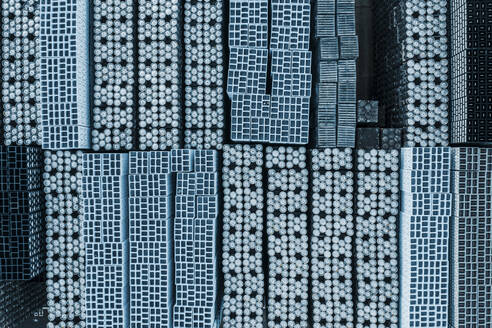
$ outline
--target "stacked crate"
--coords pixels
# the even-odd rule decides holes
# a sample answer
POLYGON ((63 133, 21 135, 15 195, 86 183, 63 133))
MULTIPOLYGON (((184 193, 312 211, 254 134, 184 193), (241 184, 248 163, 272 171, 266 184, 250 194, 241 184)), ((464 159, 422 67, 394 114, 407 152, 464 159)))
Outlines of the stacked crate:
POLYGON ((356 61, 358 57, 358 38, 355 31, 355 0, 317 0, 315 7, 315 28, 314 35, 316 39, 315 54, 315 65, 317 73, 314 78, 316 85, 316 92, 314 96, 316 131, 316 145, 321 148, 332 147, 355 147, 356 111, 356 61))
POLYGON ((86 292, 86 327, 102 327, 125 328, 129 327, 129 305, 128 222, 128 154, 83 154, 83 176, 82 181, 84 224, 84 229, 86 264, 85 270, 86 292))
POLYGON ((43 149, 86 149, 90 147, 90 139, 89 62, 89 3, 84 0, 40 0, 40 73, 41 95, 40 99, 41 107, 42 139, 43 149))
POLYGON ((271 65, 271 103, 269 119, 270 128, 268 142, 273 143, 298 144, 307 144, 309 135, 309 107, 311 92, 311 60, 312 54, 309 50, 310 38, 310 17, 311 9, 309 0, 291 0, 287 1, 271 0, 271 20, 270 43, 271 65))
POLYGON ((492 74, 489 68, 489 59, 492 54, 492 37, 488 30, 492 22, 490 14, 492 3, 487 1, 471 0, 451 0, 450 5, 450 20, 451 86, 451 142, 456 144, 471 143, 492 143, 492 111, 490 105, 490 88, 489 83, 492 79, 492 74))
POLYGON ((399 237, 400 247, 400 310, 399 315, 400 327, 448 327, 449 313, 449 252, 450 225, 452 210, 451 177, 451 149, 446 147, 403 148, 401 154, 401 205, 399 237))
POLYGON ((218 209, 218 192, 217 155, 215 151, 209 150, 179 150, 171 150, 171 172, 176 174, 176 190, 174 224, 175 268, 176 302, 174 306, 173 321, 173 326, 177 328, 184 328, 196 326, 207 328, 215 327, 217 312, 217 265, 216 240, 218 209))
POLYGON ((45 251, 44 244, 45 238, 41 185, 41 172, 42 154, 40 148, 25 146, 0 146, 0 280, 30 280, 44 271, 45 251))
POLYGON ((268 0, 232 0, 229 4, 229 65, 227 85, 227 93, 231 100, 231 140, 236 141, 267 141, 269 133, 270 97, 267 93, 268 45, 268 0))
POLYGON ((492 149, 480 148, 453 148, 452 166, 454 202, 452 229, 451 235, 452 245, 450 262, 451 268, 450 322, 453 327, 458 328, 472 327, 483 328, 489 326, 492 321, 492 283, 491 279, 492 243, 491 237, 492 227, 492 188, 490 182, 492 178, 492 149))
POLYGON ((130 274, 130 327, 152 327, 160 325, 167 327, 172 324, 173 286, 172 219, 173 197, 174 192, 172 182, 170 152, 131 152, 129 156, 129 230, 130 274))

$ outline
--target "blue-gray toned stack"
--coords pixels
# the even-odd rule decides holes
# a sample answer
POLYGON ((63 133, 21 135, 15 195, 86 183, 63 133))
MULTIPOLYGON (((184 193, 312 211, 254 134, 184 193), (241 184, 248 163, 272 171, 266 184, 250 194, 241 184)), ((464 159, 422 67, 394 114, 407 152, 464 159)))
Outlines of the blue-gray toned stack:
POLYGON ((170 327, 172 322, 173 288, 174 279, 173 275, 172 228, 173 191, 170 152, 131 152, 129 156, 129 235, 130 269, 130 327, 153 327, 157 326, 170 327))
MULTIPOLYGON (((414 0, 379 0, 373 2, 374 22, 374 88, 382 110, 385 114, 387 127, 402 128, 403 142, 404 147, 426 147, 447 146, 449 142, 449 94, 448 25, 447 25, 449 1, 437 0, 418 1, 414 0)), ((459 88, 466 88, 465 83, 461 83, 459 88)), ((480 4, 489 3, 478 0, 480 4)))
POLYGON ((91 19, 93 46, 93 71, 94 79, 92 91, 93 102, 92 113, 91 146, 94 151, 127 150, 136 148, 134 135, 137 127, 136 120, 137 116, 133 109, 135 103, 134 92, 137 87, 134 72, 136 64, 134 55, 133 22, 135 9, 133 0, 123 0, 116 2, 109 2, 105 0, 94 0, 91 4, 93 13, 91 19))
POLYGON ((40 274, 44 269, 45 254, 44 247, 45 235, 41 189, 41 169, 42 157, 40 148, 21 146, 0 146, 0 280, 29 280, 40 274))
POLYGON ((490 58, 492 54, 492 35, 490 31, 492 20, 490 13, 492 9, 492 2, 477 0, 450 0, 449 4, 450 38, 451 86, 450 90, 451 106, 451 142, 458 144, 470 143, 479 144, 490 144, 492 140, 492 111, 490 94, 491 92, 492 72, 490 68, 490 58))
POLYGON ((316 111, 315 117, 316 125, 316 145, 321 148, 332 147, 355 147, 356 109, 356 61, 358 57, 358 39, 355 29, 355 0, 317 0, 315 10, 315 34, 316 41, 315 54, 315 64, 317 68, 317 76, 315 76, 316 88, 314 99, 316 111))
POLYGON ((83 163, 82 191, 83 199, 84 229, 86 264, 85 270, 86 290, 86 328, 129 328, 129 291, 128 236, 128 154, 83 154, 83 163))
POLYGON ((492 271, 491 267, 492 257, 492 184, 492 149, 478 148, 456 148, 452 150, 453 156, 453 168, 452 166, 454 202, 452 231, 451 235, 453 247, 451 251, 451 291, 450 322, 452 327, 459 328, 475 327, 480 328, 490 327, 492 320, 492 271))
POLYGON ((429 147, 427 148, 403 148, 401 152, 401 185, 400 242, 400 309, 399 313, 400 327, 404 328, 417 327, 448 327, 449 287, 449 238, 452 209, 451 178, 451 148, 443 147, 429 147))
POLYGON ((310 38, 310 17, 311 9, 309 0, 271 0, 271 26, 270 43, 271 65, 271 100, 269 142, 274 143, 303 144, 308 143, 309 131, 309 108, 312 78, 311 71, 311 60, 312 54, 309 50, 310 38))
POLYGON ((185 125, 184 138, 185 148, 196 149, 221 149, 223 144, 225 99, 226 95, 224 91, 225 69, 223 40, 226 35, 225 30, 225 18, 226 0, 213 0, 205 2, 192 0, 186 0, 184 6, 184 29, 183 33, 184 39, 185 60, 184 97, 185 125))
POLYGON ((355 327, 354 301, 353 296, 354 289, 353 278, 354 264, 353 258, 355 250, 353 246, 354 230, 354 196, 353 150, 349 148, 341 149, 334 149, 329 148, 321 150, 315 149, 311 150, 312 190, 312 199, 309 212, 312 218, 312 230, 310 238, 311 251, 310 256, 310 270, 312 290, 310 296, 312 304, 313 322, 313 327, 355 327))
POLYGON ((159 1, 133 1, 139 5, 134 9, 138 14, 137 26, 132 28, 137 31, 138 45, 138 74, 135 78, 138 82, 138 149, 143 150, 165 150, 179 148, 182 143, 183 97, 183 90, 184 52, 182 39, 183 35, 183 1, 167 0, 159 1))
POLYGON ((43 149, 86 149, 90 147, 89 70, 89 3, 85 0, 40 0, 40 72, 42 140, 43 149))
POLYGON ((265 147, 265 164, 268 183, 266 197, 266 228, 268 243, 262 247, 268 247, 268 275, 267 322, 268 328, 281 327, 307 327, 309 318, 308 309, 308 281, 309 277, 308 236, 307 224, 308 220, 308 202, 307 198, 309 173, 306 165, 307 153, 306 148, 282 147, 265 147))
POLYGON ((40 62, 39 39, 39 0, 29 0, 22 2, 22 6, 17 0, 8 0, 3 2, 1 13, 1 21, 0 25, 2 54, 0 65, 2 73, 2 82, 0 86, 0 92, 2 112, 0 118, 3 114, 3 139, 5 145, 41 145, 41 131, 40 120, 41 116, 39 98, 40 93, 39 82, 39 66, 40 62))
POLYGON ((229 39, 229 69, 227 87, 227 92, 231 100, 231 137, 232 141, 302 144, 308 143, 309 131, 309 107, 311 91, 311 54, 309 50, 310 22, 310 0, 271 1, 271 30, 270 45, 268 45, 268 0, 232 0, 230 4, 229 39), (271 91, 267 84, 268 64, 271 64, 271 91), (269 52, 271 57, 271 63, 269 63, 269 52))
POLYGON ((262 327, 264 320, 265 296, 265 276, 263 264, 264 202, 264 187, 262 177, 262 170, 264 162, 263 149, 262 145, 225 145, 223 151, 222 181, 223 195, 222 269, 224 282, 223 311, 223 328, 258 327, 262 327))
POLYGON ((399 192, 399 150, 364 150, 358 149, 357 154, 356 207, 355 230, 356 258, 355 267, 357 274, 357 297, 356 301, 357 327, 369 327, 374 326, 396 328, 398 324, 399 288, 398 253, 398 236, 399 192))
POLYGON ((268 0, 231 0, 229 4, 229 67, 227 85, 227 93, 231 100, 231 140, 236 141, 257 141, 261 142, 268 141, 269 132, 270 96, 266 94, 267 73, 268 65, 268 0))
POLYGON ((176 173, 176 190, 174 224, 175 268, 176 302, 174 306, 173 321, 173 327, 178 328, 200 327, 211 328, 217 324, 216 317, 217 303, 217 266, 216 241, 218 206, 218 195, 217 152, 210 150, 171 150, 171 172, 176 173))

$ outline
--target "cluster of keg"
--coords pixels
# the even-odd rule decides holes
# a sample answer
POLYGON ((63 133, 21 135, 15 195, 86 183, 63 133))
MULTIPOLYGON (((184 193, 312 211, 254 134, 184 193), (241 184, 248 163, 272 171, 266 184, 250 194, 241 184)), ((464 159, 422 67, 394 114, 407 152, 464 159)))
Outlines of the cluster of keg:
POLYGON ((138 25, 137 29, 138 39, 138 126, 139 149, 144 150, 163 150, 180 147, 180 143, 182 119, 182 70, 183 60, 181 36, 182 32, 182 4, 176 0, 165 0, 163 1, 139 1, 138 10, 138 25))
POLYGON ((39 106, 40 89, 39 76, 39 53, 39 33, 40 29, 39 18, 39 1, 31 0, 21 2, 13 0, 3 2, 1 9, 1 52, 1 99, 3 123, 3 139, 5 145, 41 145, 41 114, 39 106))
POLYGON ((354 327, 353 296, 352 258, 353 254, 352 243, 354 232, 353 198, 354 176, 352 171, 353 155, 351 149, 336 149, 311 150, 312 184, 312 205, 311 209, 312 221, 311 253, 312 305, 313 328, 330 327, 354 327))
POLYGON ((447 2, 440 0, 421 1, 417 0, 407 0, 399 2, 387 0, 377 2, 375 9, 376 33, 376 69, 377 75, 376 86, 382 106, 389 114, 390 124, 394 127, 404 127, 404 146, 440 146, 447 145, 449 141, 448 112, 449 96, 448 83, 449 65, 448 61, 447 12, 447 2))
POLYGON ((48 301, 48 308, 49 328, 60 327, 85 327, 85 250, 82 232, 83 228, 81 196, 82 164, 82 151, 45 151, 43 180, 46 205, 46 241, 47 247, 46 278, 48 301))
POLYGON ((43 282, 31 281, 17 281, 0 281, 0 327, 17 327, 23 320, 28 318, 36 311, 43 307, 46 296, 46 287, 43 282))
POLYGON ((268 259, 269 263, 268 292, 268 327, 307 327, 308 317, 308 286, 309 270, 307 221, 308 202, 307 198, 308 190, 308 181, 307 156, 305 148, 280 147, 267 147, 265 161, 267 172, 267 193, 266 197, 267 213, 268 259))
POLYGON ((398 269, 398 237, 397 233, 399 206, 399 152, 395 150, 357 150, 357 196, 356 235, 355 242, 356 246, 357 298, 356 303, 357 327, 398 327, 399 274, 398 269))
POLYGON ((189 129, 185 130, 184 137, 184 148, 189 149, 215 149, 219 150, 223 148, 224 134, 224 129, 197 129, 193 130, 189 129))
POLYGON ((134 71, 134 55, 133 26, 134 8, 132 0, 126 0, 119 2, 95 0, 93 8, 94 14, 93 21, 94 57, 94 105, 93 110, 92 149, 97 150, 128 150, 133 148, 135 139, 134 133, 136 126, 134 109, 134 88, 135 84, 134 71))
POLYGON ((263 206, 264 202, 262 177, 263 161, 263 149, 261 145, 252 146, 251 145, 224 145, 222 174, 224 202, 223 221, 223 253, 222 269, 224 276, 223 320, 224 328, 249 327, 259 328, 263 326, 264 296, 265 290, 262 254, 263 248, 263 206))
POLYGON ((183 34, 184 38, 185 60, 185 145, 190 148, 199 149, 220 149, 223 140, 224 114, 223 30, 224 0, 191 1, 186 0, 184 4, 184 29, 183 34))

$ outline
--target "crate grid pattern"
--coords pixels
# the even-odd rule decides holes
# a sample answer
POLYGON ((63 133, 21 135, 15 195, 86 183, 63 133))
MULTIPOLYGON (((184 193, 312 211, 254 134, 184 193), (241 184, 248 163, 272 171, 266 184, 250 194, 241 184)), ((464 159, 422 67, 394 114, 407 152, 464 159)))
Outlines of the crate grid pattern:
POLYGON ((217 288, 217 265, 216 242, 218 207, 218 153, 214 150, 179 150, 171 150, 171 172, 176 174, 176 194, 174 208, 174 251, 176 299, 173 309, 173 326, 185 328, 199 326, 212 328, 217 324, 216 316, 217 288))
POLYGON ((181 147, 183 114, 182 83, 184 66, 183 45, 181 41, 183 17, 183 2, 170 0, 156 2, 148 1, 138 1, 138 21, 137 25, 138 49, 138 74, 137 78, 139 99, 138 104, 138 149, 143 150, 164 150, 175 149, 181 147))
POLYGON ((170 152, 154 152, 130 152, 129 157, 129 231, 130 283, 130 327, 170 327, 172 323, 173 283, 172 232, 172 221, 173 195, 171 169, 170 152))
POLYGON ((287 1, 271 0, 271 9, 270 51, 271 57, 271 79, 272 83, 271 90, 270 127, 270 136, 268 142, 272 143, 307 144, 309 135, 309 109, 312 84, 311 64, 312 54, 309 50, 310 23, 311 7, 310 1, 304 0, 291 0, 287 1))
POLYGON ((129 165, 128 154, 114 153, 85 153, 83 157, 82 187, 85 249, 86 314, 85 321, 85 327, 118 327, 125 328, 129 327, 129 271, 128 208, 128 169, 129 165))
POLYGON ((302 144, 307 144, 309 135, 309 107, 312 80, 311 67, 311 53, 309 49, 310 21, 310 1, 273 1, 269 12, 269 2, 265 0, 246 1, 242 0, 230 1, 229 40, 229 68, 227 84, 227 93, 231 101, 231 137, 232 141, 248 142, 302 144), (271 92, 267 95, 268 65, 271 65, 271 92), (268 43, 268 30, 269 15, 271 15, 270 45, 268 43))
POLYGON ((450 128, 448 111, 450 99, 449 86, 448 30, 447 23, 449 1, 430 0, 420 1, 407 0, 403 1, 384 0, 376 2, 374 9, 375 33, 375 90, 381 107, 386 114, 387 127, 403 128, 403 146, 408 147, 436 147, 448 145, 450 128))
POLYGON ((223 50, 224 27, 225 23, 224 18, 225 0, 214 0, 203 3, 190 0, 186 0, 184 7, 184 38, 185 60, 185 125, 184 138, 185 148, 198 149, 222 149, 224 135, 224 108, 225 94, 224 89, 225 79, 223 67, 224 49, 223 50))
POLYGON ((399 203, 399 150, 357 150, 357 178, 355 231, 357 288, 356 313, 357 326, 364 327, 375 325, 394 328, 398 327, 399 283, 398 258, 398 225, 399 203))
POLYGON ((268 63, 269 54, 268 49, 268 10, 269 4, 268 0, 255 0, 251 1, 241 0, 234 0, 229 2, 229 33, 228 37, 229 51, 229 65, 226 90, 231 102, 231 127, 230 136, 233 141, 249 141, 266 142, 269 137, 270 96, 266 94, 268 63))
POLYGON ((311 9, 309 1, 301 0, 292 0, 286 1, 272 0, 271 3, 272 13, 271 17, 270 48, 272 50, 309 50, 310 26, 310 19, 311 9))
POLYGON ((311 294, 313 327, 355 327, 354 300, 352 296, 354 288, 352 284, 353 276, 352 272, 354 264, 352 258, 354 253, 353 244, 355 225, 354 201, 353 196, 355 184, 353 169, 353 150, 348 148, 311 149, 312 187, 312 201, 310 213, 312 219, 310 272, 312 288, 311 294))
POLYGON ((44 271, 45 251, 45 231, 43 223, 43 211, 41 181, 41 173, 42 153, 40 148, 29 146, 0 146, 0 280, 29 280, 37 276, 44 271))
POLYGON ((264 222, 263 205, 264 197, 262 175, 262 170, 264 162, 263 149, 262 145, 225 145, 223 151, 222 183, 223 191, 223 199, 222 270, 224 274, 223 319, 224 328, 251 327, 263 327, 263 320, 265 288, 265 274, 263 268, 263 242, 264 222))
POLYGON ((309 271, 307 217, 308 213, 307 199, 308 185, 307 152, 305 148, 281 147, 267 147, 265 151, 265 162, 268 184, 266 196, 267 216, 266 221, 268 261, 269 265, 268 280, 268 288, 267 327, 306 327, 308 320, 308 287, 309 271), (291 157, 291 161, 286 159, 291 157))
POLYGON ((470 327, 485 327, 492 321, 492 304, 490 263, 492 259, 491 244, 492 220, 491 221, 492 188, 489 183, 492 176, 492 150, 488 148, 461 148, 452 148, 452 168, 454 203, 452 231, 451 235, 453 248, 450 260, 451 266, 451 303, 450 322, 455 328, 470 327))
POLYGON ((492 119, 489 100, 487 94, 489 89, 488 84, 492 77, 488 62, 488 59, 492 52, 491 37, 489 33, 484 32, 492 22, 489 12, 492 8, 492 3, 473 0, 462 1, 452 0, 450 4, 450 36, 451 88, 450 92, 451 104, 451 142, 460 144, 469 143, 490 143, 492 139, 492 132, 489 127, 492 119))
POLYGON ((314 62, 317 69, 314 78, 315 137, 316 147, 323 148, 347 147, 355 148, 356 126, 356 61, 359 55, 358 39, 355 29, 355 0, 349 0, 325 1, 317 0, 314 7, 315 27, 314 36, 316 41, 314 49, 314 62))
POLYGON ((449 248, 452 200, 451 187, 451 148, 445 147, 416 147, 401 149, 401 170, 402 182, 400 186, 402 198, 401 202, 400 225, 400 273, 401 277, 400 298, 401 302, 399 311, 400 327, 419 327, 423 326, 442 327, 448 327, 449 315, 449 289, 450 285, 449 248), (417 172, 425 179, 406 180, 405 175, 412 177, 412 172, 417 172))
POLYGON ((87 1, 81 0, 40 0, 40 34, 39 38, 40 50, 40 102, 42 134, 42 145, 44 149, 88 149, 90 144, 89 82, 88 39, 89 35, 88 20, 89 10, 87 1))
POLYGON ((3 97, 3 132, 2 139, 5 145, 41 145, 41 114, 39 106, 40 88, 39 72, 40 68, 39 35, 40 25, 38 0, 29 0, 20 9, 12 0, 2 7, 1 11, 2 49, 3 55, 1 60, 2 74, 1 97, 3 97))

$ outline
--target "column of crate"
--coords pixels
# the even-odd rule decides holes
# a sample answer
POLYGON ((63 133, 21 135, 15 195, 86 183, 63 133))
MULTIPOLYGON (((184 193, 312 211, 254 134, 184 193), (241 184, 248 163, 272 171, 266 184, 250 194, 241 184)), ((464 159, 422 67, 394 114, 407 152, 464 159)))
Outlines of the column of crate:
POLYGON ((130 327, 151 327, 160 325, 167 327, 172 325, 173 285, 173 272, 172 221, 173 193, 172 177, 170 171, 170 152, 131 152, 129 157, 129 225, 130 279, 130 327))
POLYGON ((176 187, 174 226, 175 271, 176 301, 174 306, 173 321, 174 327, 191 327, 199 325, 206 328, 210 328, 216 325, 217 293, 217 273, 216 236, 218 209, 218 193, 217 152, 210 150, 185 150, 179 149, 171 151, 171 172, 176 174, 176 187))
POLYGON ((0 280, 30 280, 44 271, 45 249, 45 231, 43 223, 43 212, 41 184, 41 172, 42 154, 40 148, 24 146, 0 146, 0 280))
POLYGON ((450 285, 450 323, 456 328, 474 327, 481 328, 487 327, 492 320, 492 283, 491 279, 492 245, 491 235, 492 231, 492 188, 490 182, 492 178, 492 148, 480 148, 452 148, 453 159, 452 173, 453 179, 453 191, 454 195, 453 218, 451 226, 451 243, 452 247, 450 261, 451 268, 450 285))
POLYGON ((307 144, 309 137, 309 110, 311 91, 311 60, 312 54, 309 50, 310 40, 310 22, 311 6, 309 0, 283 1, 271 0, 271 24, 269 49, 271 57, 271 105, 269 119, 270 130, 267 141, 271 143, 307 144))
POLYGON ((104 327, 125 328, 129 327, 129 296, 128 207, 128 154, 88 154, 83 154, 83 175, 82 182, 86 265, 85 270, 86 292, 86 321, 84 325, 88 328, 95 327, 100 328, 104 327))
POLYGON ((264 142, 269 140, 270 97, 267 93, 268 47, 268 0, 234 0, 229 2, 229 66, 227 84, 227 93, 231 101, 231 119, 230 123, 231 139, 235 141, 243 141, 264 142))
POLYGON ((331 147, 355 147, 356 109, 356 62, 359 52, 358 39, 355 29, 355 0, 316 0, 314 11, 315 28, 314 35, 316 39, 315 50, 315 65, 317 69, 315 73, 316 91, 314 98, 316 130, 315 134, 317 146, 322 148, 331 147))
POLYGON ((40 0, 40 72, 42 143, 43 149, 86 149, 90 147, 90 133, 89 60, 89 3, 84 0, 40 0))
POLYGON ((452 205, 451 182, 451 149, 447 147, 420 147, 418 148, 403 148, 401 152, 401 200, 399 238, 400 261, 399 265, 400 275, 400 308, 399 313, 400 327, 449 327, 449 289, 450 285, 449 276, 449 245, 452 205))

